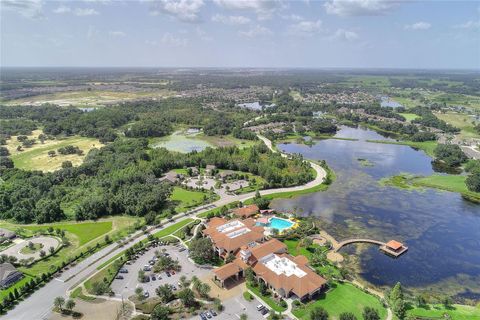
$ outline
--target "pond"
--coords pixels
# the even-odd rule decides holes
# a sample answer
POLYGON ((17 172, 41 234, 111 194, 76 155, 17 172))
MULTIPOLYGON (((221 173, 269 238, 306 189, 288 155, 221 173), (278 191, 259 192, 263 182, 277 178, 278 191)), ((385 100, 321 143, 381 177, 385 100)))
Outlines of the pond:
POLYGON ((294 210, 305 216, 315 216, 325 223, 325 229, 339 240, 355 237, 364 237, 385 241, 395 239, 404 242, 409 247, 409 251, 398 259, 393 259, 380 253, 377 246, 366 246, 365 250, 356 250, 365 247, 353 245, 345 247, 342 252, 361 252, 354 265, 363 279, 377 286, 390 286, 399 281, 404 285, 411 288, 427 288, 441 292, 447 287, 459 294, 480 294, 480 205, 471 203, 463 199, 459 194, 430 189, 416 190, 406 190, 384 186, 379 183, 380 179, 405 172, 422 175, 429 175, 433 173, 431 159, 421 151, 417 151, 407 146, 371 143, 367 139, 377 140, 386 138, 371 130, 348 128, 343 128, 337 133, 338 137, 356 138, 360 141, 353 141, 333 139, 319 140, 312 146, 296 144, 278 144, 278 148, 289 153, 299 153, 310 159, 319 160, 323 159, 336 171, 337 179, 327 191, 314 193, 290 199, 276 199, 271 206, 278 210, 294 210), (366 159, 373 165, 364 167, 357 159, 366 159))
POLYGON ((383 107, 390 107, 395 108, 403 106, 399 103, 395 101, 390 99, 389 97, 381 97, 380 105, 383 107))
POLYGON ((207 142, 197 137, 198 133, 188 134, 182 131, 176 131, 171 135, 167 137, 158 138, 151 141, 151 147, 156 148, 165 148, 169 150, 178 152, 187 153, 194 151, 201 151, 208 147, 215 147, 207 142))

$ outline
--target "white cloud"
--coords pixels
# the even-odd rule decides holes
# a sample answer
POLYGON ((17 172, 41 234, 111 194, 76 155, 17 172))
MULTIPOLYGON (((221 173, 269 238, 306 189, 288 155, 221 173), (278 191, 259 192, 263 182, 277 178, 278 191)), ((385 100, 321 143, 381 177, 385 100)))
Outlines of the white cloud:
POLYGON ((461 29, 467 29, 474 30, 479 29, 480 31, 480 20, 478 21, 473 21, 472 20, 465 22, 465 23, 454 26, 454 28, 461 29))
POLYGON ((67 14, 71 13, 77 16, 86 16, 99 15, 99 12, 94 9, 90 8, 77 8, 73 9, 69 7, 65 6, 61 6, 52 11, 57 14, 67 14))
POLYGON ((35 19, 44 18, 43 11, 42 12, 44 1, 40 0, 1 0, 0 11, 7 10, 16 12, 25 17, 35 19))
POLYGON ((230 10, 246 10, 253 11, 257 16, 258 20, 263 20, 270 19, 274 13, 280 10, 284 7, 283 3, 279 0, 213 0, 217 5, 230 10))
POLYGON ((348 42, 356 40, 359 38, 358 34, 352 31, 347 30, 343 29, 338 29, 330 38, 330 39, 335 40, 348 41, 348 42))
POLYGON ((237 33, 241 36, 248 38, 252 38, 268 36, 272 35, 273 33, 271 30, 265 27, 258 25, 246 31, 240 31, 237 33))
POLYGON ((154 15, 165 14, 170 15, 180 20, 180 21, 194 23, 200 21, 199 11, 204 5, 203 0, 155 0, 151 2, 151 13, 154 15))
POLYGON ((83 8, 81 8, 77 8, 73 10, 73 13, 77 16, 86 16, 97 15, 100 13, 94 9, 90 8, 81 9, 83 8))
POLYGON ((213 39, 213 38, 207 34, 204 30, 199 27, 197 27, 196 30, 197 35, 201 40, 209 42, 214 40, 213 39))
POLYGON ((215 22, 217 22, 229 25, 244 25, 250 23, 250 18, 243 16, 228 16, 217 14, 213 16, 211 20, 215 22))
POLYGON ((394 8, 398 5, 399 1, 393 0, 330 0, 324 4, 327 14, 332 14, 342 16, 368 16, 383 15, 388 13, 394 8))
POLYGON ((66 6, 61 6, 52 11, 55 13, 58 14, 70 13, 71 12, 71 8, 66 6))
POLYGON ((404 29, 407 30, 427 30, 431 28, 431 24, 427 22, 421 21, 409 25, 405 25, 404 29))
POLYGON ((321 19, 316 21, 301 21, 295 24, 290 25, 288 31, 289 34, 294 35, 307 36, 311 36, 320 33, 322 30, 322 23, 321 19))
POLYGON ((109 35, 115 37, 125 37, 126 35, 126 33, 122 31, 109 31, 109 35))
POLYGON ((301 21, 305 19, 301 16, 295 14, 291 14, 289 15, 280 15, 281 18, 285 20, 297 21, 301 21))
POLYGON ((97 28, 93 26, 89 26, 88 30, 87 31, 87 36, 86 36, 88 40, 92 40, 98 37, 100 33, 98 29, 97 28))
POLYGON ((145 43, 152 46, 158 46, 162 44, 167 46, 174 47, 184 47, 187 45, 188 41, 187 39, 178 37, 168 32, 165 32, 160 41, 152 40, 146 40, 145 43))

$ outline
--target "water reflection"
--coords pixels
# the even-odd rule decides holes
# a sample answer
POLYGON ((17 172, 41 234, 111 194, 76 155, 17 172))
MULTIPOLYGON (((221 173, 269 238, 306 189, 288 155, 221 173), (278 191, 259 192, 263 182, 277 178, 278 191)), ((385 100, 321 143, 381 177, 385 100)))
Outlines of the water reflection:
POLYGON ((468 285, 463 282, 464 287, 474 288, 476 292, 480 292, 480 206, 466 201, 458 194, 429 189, 412 191, 382 186, 378 183, 380 179, 404 172, 423 175, 433 174, 431 159, 421 151, 417 151, 407 146, 370 143, 364 140, 385 139, 373 131, 361 129, 343 128, 336 136, 355 138, 360 141, 333 140, 320 140, 313 146, 290 144, 277 145, 280 149, 292 153, 300 153, 311 159, 324 159, 336 171, 337 179, 328 190, 291 199, 283 199, 275 200, 272 205, 278 209, 289 210, 298 209, 301 215, 315 216, 325 222, 327 230, 340 239, 362 236, 386 241, 393 238, 405 242, 411 250, 396 261, 380 253, 377 247, 370 247, 362 252, 360 261, 361 275, 364 279, 376 285, 391 285, 398 281, 409 287, 434 287, 436 283, 447 280, 455 281, 462 276, 470 279, 468 285), (358 158, 367 159, 374 166, 363 166, 359 163, 358 158))

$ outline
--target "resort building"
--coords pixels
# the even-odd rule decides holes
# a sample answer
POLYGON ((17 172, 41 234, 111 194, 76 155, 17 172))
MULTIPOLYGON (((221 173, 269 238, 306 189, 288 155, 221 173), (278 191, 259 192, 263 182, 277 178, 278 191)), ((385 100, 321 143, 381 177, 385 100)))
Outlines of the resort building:
POLYGON ((265 239, 263 226, 257 226, 254 219, 237 220, 239 219, 231 220, 227 220, 223 218, 213 217, 207 224, 207 228, 203 230, 203 235, 211 239, 215 251, 222 259, 226 259, 230 255, 235 255, 242 247, 247 246, 253 243, 262 243, 265 239))
POLYGON ((0 287, 1 289, 5 289, 9 287, 18 281, 23 277, 23 274, 16 270, 16 269, 12 264, 8 263, 3 263, 1 264, 0 265, 0 287))
POLYGON ((239 208, 232 210, 232 214, 237 217, 239 218, 243 218, 243 219, 251 217, 259 213, 259 207, 256 205, 250 205, 239 208))
POLYGON ((326 284, 326 280, 314 272, 308 265, 308 259, 303 256, 299 256, 293 257, 287 253, 287 248, 285 244, 276 239, 272 239, 263 243, 257 243, 242 247, 240 251, 236 254, 236 259, 232 262, 214 270, 214 280, 218 282, 223 287, 228 287, 228 283, 244 276, 244 272, 247 268, 251 268, 255 276, 258 281, 263 281, 267 287, 283 298, 287 298, 291 297, 297 299, 304 300, 312 298, 315 294, 319 293, 326 284))

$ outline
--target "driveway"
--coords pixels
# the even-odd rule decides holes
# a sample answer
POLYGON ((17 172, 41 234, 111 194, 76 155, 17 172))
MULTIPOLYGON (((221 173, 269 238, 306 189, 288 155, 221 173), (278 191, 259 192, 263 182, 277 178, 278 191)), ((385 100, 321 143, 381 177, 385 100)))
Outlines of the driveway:
POLYGON ((57 248, 60 244, 60 240, 54 237, 46 236, 40 236, 38 237, 32 238, 25 240, 20 241, 8 248, 1 252, 1 254, 5 254, 9 256, 15 256, 18 260, 34 258, 36 260, 40 258, 40 251, 43 250, 49 256, 49 248, 52 247, 57 248), (30 254, 22 253, 21 250, 27 246, 29 242, 36 244, 41 244, 44 246, 39 250, 30 254))
MULTIPOLYGON (((125 279, 116 279, 112 282, 111 287, 116 296, 125 298, 133 295, 136 288, 140 287, 149 292, 150 296, 155 296, 155 289, 161 285, 168 284, 175 285, 178 289, 178 284, 180 277, 184 275, 189 279, 195 275, 199 278, 201 278, 212 272, 211 269, 200 268, 196 266, 188 260, 188 251, 186 250, 182 252, 179 251, 180 247, 174 246, 160 246, 149 249, 134 262, 130 265, 123 265, 129 272, 121 274, 125 279), (166 251, 173 259, 178 259, 182 270, 169 277, 163 272, 159 274, 156 274, 157 280, 152 280, 145 283, 140 283, 138 280, 138 271, 148 264, 155 254, 156 249, 161 252, 164 248, 166 251), (157 278, 160 274, 161 279, 157 278)), ((146 272, 146 275, 152 275, 153 271, 149 272, 146 272)))

